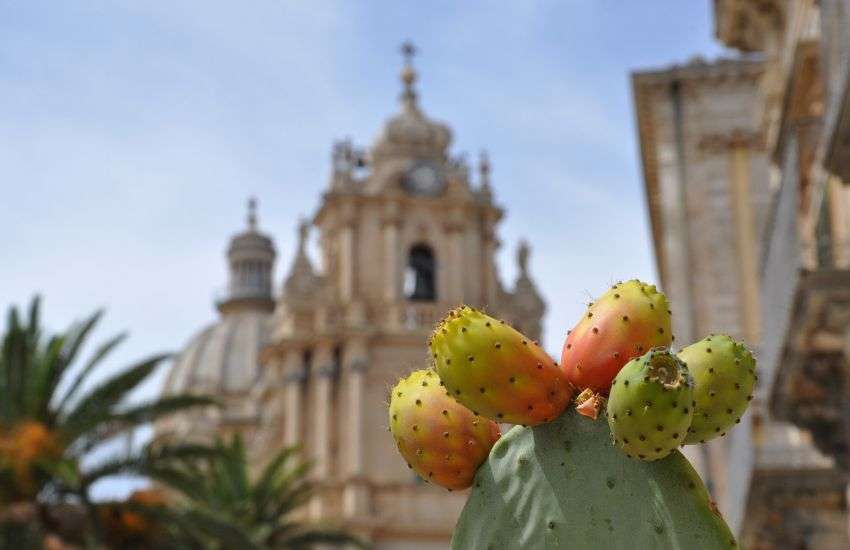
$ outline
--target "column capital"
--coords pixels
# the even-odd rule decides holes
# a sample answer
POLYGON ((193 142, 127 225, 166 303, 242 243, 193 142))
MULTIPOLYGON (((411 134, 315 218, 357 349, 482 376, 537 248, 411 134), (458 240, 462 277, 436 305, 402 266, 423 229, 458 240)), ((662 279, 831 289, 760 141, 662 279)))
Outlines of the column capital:
POLYGON ((283 376, 283 380, 284 384, 288 384, 295 383, 299 384, 305 382, 307 378, 307 371, 302 367, 286 372, 283 376))
POLYGON ((336 375, 338 370, 336 366, 332 363, 326 363, 316 369, 316 374, 320 377, 332 377, 336 375))
POLYGON ((357 373, 363 373, 367 371, 370 365, 366 358, 357 358, 350 361, 348 366, 351 371, 357 373))
POLYGON ((384 226, 399 226, 402 218, 399 203, 396 201, 388 201, 383 204, 383 208, 381 214, 381 221, 384 226))

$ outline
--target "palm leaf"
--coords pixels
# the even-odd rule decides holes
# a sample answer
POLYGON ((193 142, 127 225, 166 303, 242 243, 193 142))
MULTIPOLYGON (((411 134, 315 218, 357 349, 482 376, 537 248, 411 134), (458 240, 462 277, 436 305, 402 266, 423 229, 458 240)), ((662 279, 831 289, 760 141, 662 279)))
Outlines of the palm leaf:
POLYGON ((120 333, 99 346, 91 357, 84 366, 77 374, 65 392, 55 405, 56 410, 61 411, 68 407, 76 394, 90 374, 111 351, 127 338, 127 333, 120 333))
POLYGON ((275 541, 272 547, 280 549, 289 549, 312 548, 317 544, 346 545, 352 545, 362 548, 370 548, 370 546, 356 537, 343 531, 330 528, 315 528, 303 531, 287 537, 280 541, 275 541))
POLYGON ((69 443, 74 441, 88 430, 107 419, 111 417, 113 407, 125 399, 137 386, 143 382, 168 355, 163 354, 155 356, 132 367, 102 383, 79 401, 69 413, 60 416, 61 428, 64 435, 69 443))

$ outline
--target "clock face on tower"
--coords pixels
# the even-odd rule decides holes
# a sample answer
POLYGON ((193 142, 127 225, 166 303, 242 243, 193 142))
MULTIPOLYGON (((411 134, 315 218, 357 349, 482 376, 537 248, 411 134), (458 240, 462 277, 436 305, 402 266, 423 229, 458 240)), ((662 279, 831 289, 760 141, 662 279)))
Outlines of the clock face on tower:
POLYGON ((404 188, 411 194, 419 196, 435 197, 441 194, 445 187, 445 179, 442 171, 438 165, 429 161, 417 161, 412 163, 405 173, 403 183, 404 188))

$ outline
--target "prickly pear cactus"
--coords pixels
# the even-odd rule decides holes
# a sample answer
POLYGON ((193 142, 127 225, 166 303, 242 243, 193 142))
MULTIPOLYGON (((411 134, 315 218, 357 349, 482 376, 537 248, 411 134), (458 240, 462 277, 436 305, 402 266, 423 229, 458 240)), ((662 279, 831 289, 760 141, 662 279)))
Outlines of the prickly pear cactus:
POLYGON ((456 550, 549 549, 628 549, 643 548, 681 550, 706 550, 735 548, 736 543, 728 527, 716 511, 699 477, 684 457, 677 451, 658 461, 650 462, 630 459, 612 445, 608 425, 603 419, 591 420, 579 415, 572 409, 553 422, 532 428, 515 427, 497 443, 475 477, 474 487, 454 533, 452 548, 456 550))
POLYGON ((462 489, 470 486, 476 470, 486 458, 491 448, 500 436, 499 426, 491 420, 477 416, 447 395, 436 374, 431 370, 420 370, 412 373, 393 388, 389 408, 389 426, 399 451, 412 469, 424 479, 448 489, 462 489))
POLYGON ((654 347, 669 347, 672 341, 670 309, 666 297, 652 285, 635 279, 613 285, 608 291, 591 304, 583 317, 568 334, 562 352, 562 366, 572 384, 580 390, 589 389, 604 395, 608 394, 613 379, 622 367, 631 359, 642 355, 654 347))
POLYGON ((756 364, 751 352, 744 345, 725 335, 713 335, 682 349, 677 356, 685 362, 695 381, 695 408, 693 421, 684 442, 688 444, 701 443, 724 435, 735 423, 739 422, 748 405, 757 377, 755 370, 756 364))
POLYGON ((438 374, 451 396, 471 410, 499 422, 527 425, 535 425, 553 420, 562 412, 570 401, 573 391, 564 374, 549 356, 536 343, 505 323, 467 306, 463 306, 452 311, 436 328, 429 342, 430 351, 438 374))
POLYGON ((614 380, 607 405, 607 419, 616 445, 623 449, 629 456, 651 461, 665 457, 683 442, 693 418, 693 380, 683 362, 666 349, 654 349, 626 364, 614 380))

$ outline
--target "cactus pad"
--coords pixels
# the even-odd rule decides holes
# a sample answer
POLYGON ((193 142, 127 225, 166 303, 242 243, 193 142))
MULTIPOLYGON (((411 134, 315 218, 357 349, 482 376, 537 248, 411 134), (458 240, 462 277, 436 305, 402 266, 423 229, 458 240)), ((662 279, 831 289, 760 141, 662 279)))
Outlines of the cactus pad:
POLYGON ((532 428, 515 427, 497 443, 475 477, 474 487, 454 533, 452 548, 457 550, 586 548, 631 549, 635 548, 705 550, 736 548, 734 537, 714 507, 702 482, 687 460, 677 450, 658 462, 631 460, 613 446, 607 422, 590 420, 570 410, 553 422, 532 428))

